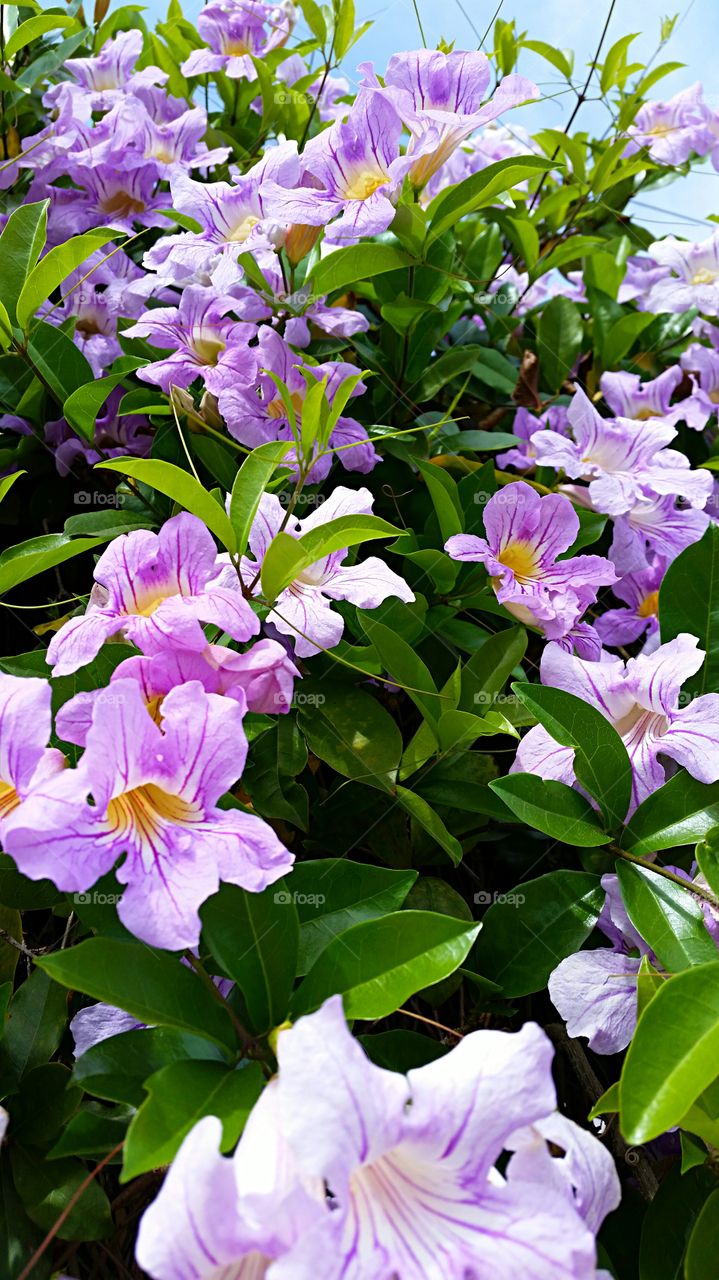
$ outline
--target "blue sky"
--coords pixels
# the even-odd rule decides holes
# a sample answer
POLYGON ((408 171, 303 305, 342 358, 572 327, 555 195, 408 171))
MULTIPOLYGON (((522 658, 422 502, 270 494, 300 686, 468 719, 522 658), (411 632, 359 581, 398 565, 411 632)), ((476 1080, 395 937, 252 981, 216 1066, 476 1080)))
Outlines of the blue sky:
MULTIPOLYGON (((713 90, 716 74, 716 37, 719 0, 616 0, 605 48, 626 32, 639 32, 634 47, 637 59, 647 63, 657 48, 662 17, 680 12, 675 31, 660 60, 685 62, 685 68, 669 75, 656 89, 657 95, 668 96, 698 79, 704 81, 706 98, 719 110, 719 93, 713 90)), ((554 46, 575 49, 575 80, 583 82, 609 8, 609 0, 502 0, 501 15, 505 20, 516 19, 517 28, 554 46)), ((716 227, 706 220, 708 214, 719 213, 719 176, 706 160, 688 177, 654 190, 647 200, 653 207, 635 208, 635 217, 659 237, 672 233, 700 241, 716 227)), ((371 60, 381 72, 393 52, 422 46, 413 0, 355 0, 358 25, 371 18, 373 25, 351 52, 343 69, 351 82, 358 62, 371 60)), ((435 46, 442 36, 459 48, 476 48, 480 37, 491 26, 499 0, 415 0, 428 46, 435 46)), ((539 82, 545 97, 542 102, 515 112, 513 118, 532 131, 542 127, 563 128, 575 100, 551 65, 525 52, 519 69, 539 82)), ((609 119, 604 107, 587 101, 578 117, 577 126, 602 133, 609 119)), ((149 15, 166 11, 166 0, 148 0, 149 15)), ((186 13, 195 18, 202 0, 185 0, 186 13)), ((491 33, 485 48, 491 50, 491 33)))

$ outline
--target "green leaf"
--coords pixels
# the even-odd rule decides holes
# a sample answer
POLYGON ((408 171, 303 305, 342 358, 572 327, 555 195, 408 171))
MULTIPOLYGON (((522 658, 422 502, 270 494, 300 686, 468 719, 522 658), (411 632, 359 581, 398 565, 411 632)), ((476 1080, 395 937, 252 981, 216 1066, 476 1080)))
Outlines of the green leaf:
POLYGON ((148 1077, 173 1062, 184 1062, 190 1059, 219 1059, 221 1051, 209 1041, 178 1030, 164 1027, 154 1027, 122 1032, 107 1038, 89 1048, 76 1060, 73 1071, 73 1080, 87 1092, 99 1098, 139 1107, 144 1099, 144 1084, 148 1077))
POLYGON ((283 532, 278 533, 269 545, 262 564, 261 581, 263 592, 268 601, 273 601, 300 573, 324 557, 336 551, 346 549, 369 540, 401 534, 401 530, 376 516, 359 514, 342 516, 318 525, 299 538, 294 538, 283 532))
POLYGON ((719 527, 710 522, 700 541, 686 548, 670 565, 662 581, 659 597, 659 613, 662 644, 670 641, 683 632, 698 637, 699 648, 705 651, 706 657, 700 672, 686 680, 685 689, 694 695, 719 690, 719 527))
POLYGON ((544 41, 521 39, 521 48, 529 49, 542 57, 557 69, 566 79, 571 81, 573 66, 572 62, 565 52, 544 41))
POLYGON ((95 937, 59 953, 39 958, 37 963, 47 974, 62 985, 122 1008, 144 1023, 175 1027, 196 1033, 224 1046, 234 1047, 235 1038, 227 1011, 216 1001, 197 975, 170 954, 156 951, 147 946, 105 938, 95 937))
POLYGON ((54 30, 73 28, 79 30, 79 24, 75 18, 65 15, 48 13, 29 18, 18 26, 6 43, 4 53, 6 63, 15 57, 16 53, 33 41, 54 30))
POLYGON ((592 847, 607 844, 611 838, 601 827, 595 812, 589 802, 574 789, 560 782, 548 781, 527 773, 515 773, 489 783, 490 788, 521 821, 556 840, 582 847, 592 847))
POLYGON ((359 244, 336 250, 316 264, 308 276, 306 285, 313 294, 321 295, 344 289, 349 285, 364 279, 372 279, 381 274, 411 265, 413 260, 410 255, 392 245, 364 242, 359 244))
POLYGON ((619 841, 621 847, 632 853, 642 856, 668 848, 691 844, 703 839, 719 822, 719 783, 707 785, 699 782, 682 770, 643 802, 629 820, 619 841))
POLYGON ((70 1158, 51 1162, 38 1152, 13 1146, 11 1158, 15 1184, 28 1216, 45 1231, 53 1230, 64 1211, 69 1210, 56 1233, 60 1240, 97 1240, 111 1234, 113 1227, 112 1215, 108 1198, 96 1179, 87 1183, 88 1170, 80 1160, 70 1158))
POLYGON ((693 965, 716 961, 718 949, 706 929, 703 912, 696 898, 671 881, 643 868, 618 859, 616 867, 624 903, 631 922, 668 972, 680 971, 693 965))
POLYGON ((67 1011, 66 992, 39 970, 35 970, 18 988, 10 1003, 3 1037, 0 1043, 0 1089, 5 1093, 12 1091, 25 1072, 46 1062, 56 1050, 65 1028, 67 1011))
POLYGON ((102 248, 123 233, 111 228, 101 227, 88 231, 52 248, 30 272, 26 279, 19 296, 16 309, 17 323, 25 331, 39 307, 62 282, 97 250, 102 248))
MULTIPOLYGON (((386 791, 393 787, 402 751, 402 738, 396 723, 386 710, 368 693, 358 689, 317 683, 322 701, 314 704, 303 704, 298 711, 298 722, 312 752, 344 776, 386 791)), ((312 695, 314 685, 306 691, 312 695)))
POLYGON ((719 1189, 715 1189, 704 1203, 692 1230, 687 1249, 684 1267, 684 1280, 714 1280, 716 1269, 717 1246, 719 1242, 719 1189))
POLYGON ((521 663, 527 648, 527 633, 522 627, 511 627, 488 637, 461 669, 461 692, 459 702, 460 709, 483 715, 492 708, 497 697, 514 669, 521 663))
MULTIPOLYGON (((676 1163, 663 1178, 656 1194, 647 1208, 642 1224, 639 1258, 639 1280, 682 1280, 685 1253, 692 1229, 707 1198, 714 1189, 715 1181, 708 1169, 695 1168, 682 1175, 676 1163)), ((714 1251, 711 1256, 713 1261, 716 1255, 714 1251)))
POLYGON ((447 473, 435 465, 418 461, 417 465, 426 482, 439 524, 443 542, 455 534, 462 532, 464 527, 463 514, 456 483, 447 473))
POLYGON ((87 384, 74 391, 64 403, 63 413, 70 426, 90 442, 94 442, 96 421, 102 407, 113 389, 119 385, 133 370, 143 365, 145 361, 133 357, 124 359, 125 366, 124 370, 87 384))
MULTIPOLYGON (((500 984, 507 997, 524 996, 545 988, 550 974, 560 961, 580 948, 595 926, 604 902, 605 895, 597 876, 578 871, 558 870, 523 883, 491 905, 482 920, 482 928, 474 951, 473 966, 478 972, 500 984)), ((490 896, 479 894, 480 899, 490 896)))
POLYGON ((291 447, 291 441, 269 441, 253 450, 245 459, 237 475, 232 489, 229 512, 229 517, 235 531, 237 551, 241 554, 245 552, 250 530, 256 515, 263 494, 269 481, 291 447))
POLYGON ((322 46, 326 42, 327 36, 327 29, 325 19, 320 6, 313 0, 298 0, 298 5, 312 33, 322 46))
POLYGON ((398 803, 427 833, 448 855, 456 866, 461 862, 463 855, 461 844, 449 831, 440 817, 424 797, 416 792, 398 785, 395 792, 398 803))
POLYGON ((264 1078, 259 1063, 251 1063, 232 1069, 222 1064, 208 1061, 174 1062, 152 1075, 146 1084, 148 1097, 136 1114, 127 1133, 121 1181, 126 1182, 140 1174, 170 1163, 184 1138, 197 1121, 206 1116, 217 1116, 222 1123, 221 1151, 226 1152, 236 1144, 251 1111, 262 1091, 264 1078))
POLYGON ((11 213, 0 237, 0 294, 11 320, 15 320, 15 308, 27 275, 35 266, 46 240, 48 199, 40 202, 21 205, 11 213))
POLYGON ((315 1010, 331 994, 343 995, 345 1012, 348 1018, 375 1019, 389 1016, 417 991, 448 976, 462 964, 479 930, 479 925, 470 925, 447 916, 428 912, 403 911, 357 924, 334 939, 321 954, 295 994, 292 1004, 293 1017, 315 1010))
POLYGON ((334 51, 335 57, 338 62, 342 59, 353 42, 355 30, 355 7, 354 0, 340 0, 339 13, 335 21, 334 38, 334 51))
POLYGON ((320 953, 334 937, 360 922, 381 917, 400 908, 417 878, 417 871, 401 871, 353 862, 343 858, 325 858, 296 863, 291 876, 292 895, 300 923, 300 946, 297 970, 300 975, 306 974, 320 953))
POLYGON ((359 610, 358 617, 362 628, 377 652, 384 669, 394 682, 402 686, 430 725, 435 726, 444 706, 449 704, 442 701, 430 672, 414 648, 389 627, 374 620, 369 613, 359 610))
POLYGON ((614 370, 631 349, 636 341, 644 330, 653 320, 653 314, 646 312, 631 312, 621 317, 611 328, 603 345, 602 354, 603 363, 607 369, 614 370))
POLYGON ((566 691, 543 685, 517 683, 512 686, 515 692, 555 740, 561 745, 575 749, 574 768, 577 779, 597 800, 608 823, 613 826, 620 825, 629 807, 632 783, 632 769, 626 749, 617 732, 599 710, 566 691))
POLYGON ((253 1030, 258 1033, 268 1032, 285 1020, 294 981, 299 947, 299 920, 293 904, 293 895, 282 880, 260 893, 250 893, 234 885, 224 884, 218 894, 207 900, 201 911, 205 939, 214 957, 228 976, 234 979, 243 994, 253 1030))
POLYGON ((156 459, 139 459, 128 457, 95 464, 99 467, 120 473, 144 483, 171 498, 204 522, 232 555, 237 551, 236 536, 231 522, 223 509, 200 483, 191 475, 171 463, 156 459))
POLYGON ((543 157, 529 155, 500 160, 439 194, 429 205, 428 213, 431 220, 428 239, 429 243, 455 226, 459 219, 469 213, 496 202, 500 196, 526 180, 538 176, 552 167, 551 162, 543 157))
POLYGON ((69 536, 88 535, 108 540, 138 529, 147 529, 158 522, 149 515, 144 515, 136 511, 112 507, 102 510, 89 512, 68 518, 65 523, 63 533, 69 536))
POLYGON ((629 1143, 647 1142, 679 1123, 689 1107, 716 1078, 719 1055, 719 961, 687 969, 666 982, 643 1012, 628 1050, 620 1082, 622 1132, 629 1143))
POLYGON ((99 1102, 85 1102, 71 1119, 58 1139, 47 1154, 47 1159, 52 1160, 69 1156, 91 1157, 98 1160, 111 1152, 125 1139, 129 1123, 133 1115, 133 1109, 121 1105, 110 1109, 99 1102))
POLYGON ((105 537, 70 538, 63 534, 51 534, 34 538, 10 548, 0 554, 0 595, 6 594, 9 590, 33 577, 107 541, 105 537))
POLYGON ((5 476, 0 481, 0 502, 2 502, 9 491, 20 477, 27 474, 25 470, 20 470, 5 476))
POLYGON ((27 341, 27 351, 34 371, 50 390, 61 406, 76 389, 93 380, 93 372, 86 358, 64 330, 48 322, 42 321, 35 324, 27 341))
POLYGON ((544 307, 537 326, 537 338, 540 367, 545 384, 553 392, 558 391, 571 373, 581 351, 583 339, 583 326, 580 313, 576 305, 564 296, 556 296, 544 307))

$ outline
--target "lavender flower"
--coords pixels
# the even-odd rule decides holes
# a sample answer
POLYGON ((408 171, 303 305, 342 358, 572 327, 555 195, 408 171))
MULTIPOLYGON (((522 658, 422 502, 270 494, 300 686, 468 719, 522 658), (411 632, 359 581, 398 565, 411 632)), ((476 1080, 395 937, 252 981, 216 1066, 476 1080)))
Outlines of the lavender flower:
POLYGON ((32 677, 17 677, 0 672, 0 833, 4 832, 6 822, 30 793, 33 788, 63 769, 65 762, 61 751, 47 746, 51 733, 51 689, 48 680, 32 677))
POLYGON ((684 242, 671 236, 650 245, 648 251, 650 255, 663 269, 663 276, 652 285, 645 300, 645 309, 654 312, 683 312, 693 307, 710 315, 716 315, 719 310, 719 230, 703 241, 694 243, 684 242))
POLYGON ((659 164, 674 166, 684 163, 692 153, 703 156, 711 149, 713 140, 711 132, 707 126, 702 100, 702 84, 697 82, 675 95, 666 102, 654 101, 643 104, 627 131, 630 139, 623 154, 627 157, 634 155, 643 148, 647 148, 651 159, 659 164))
POLYGON ((678 505, 672 496, 641 499, 626 514, 613 518, 613 539, 609 555, 620 574, 638 573, 650 568, 653 555, 669 563, 687 547, 700 539, 707 528, 709 517, 706 511, 678 505))
POLYGON ((116 876, 126 887, 117 909, 124 926, 148 944, 174 950, 198 944, 200 935, 199 906, 218 890, 221 879, 258 893, 289 870, 294 860, 266 823, 256 816, 237 809, 219 810, 217 802, 242 772, 247 746, 242 727, 243 709, 235 700, 208 694, 194 681, 172 690, 164 699, 160 728, 149 715, 136 680, 118 680, 113 687, 113 697, 99 701, 79 765, 34 786, 29 796, 7 821, 4 847, 29 879, 50 878, 62 891, 85 892, 125 854, 116 876))
POLYGON ((666 569, 666 562, 657 557, 647 569, 622 577, 612 588, 613 594, 628 607, 608 610, 596 620, 596 630, 603 643, 612 646, 622 646, 632 644, 645 635, 646 640, 643 650, 645 654, 652 652, 659 644, 659 591, 666 569))
POLYGON ((511 466, 518 470, 525 471, 532 470, 536 465, 536 450, 533 443, 533 436, 546 428, 562 434, 568 433, 567 410, 563 405, 551 406, 544 412, 536 416, 524 407, 518 408, 512 426, 512 434, 519 437, 523 443, 497 455, 497 465, 501 468, 511 466))
POLYGON ((520 620, 539 628, 549 639, 558 639, 567 634, 597 597, 597 588, 617 581, 615 571, 609 561, 597 556, 580 556, 567 559, 557 559, 575 542, 579 529, 579 519, 568 498, 558 494, 541 497, 525 482, 516 482, 501 490, 490 499, 484 513, 486 539, 458 533, 447 541, 445 549, 454 560, 484 563, 499 603, 520 620))
MULTIPOLYGON (((601 662, 587 662, 567 654, 555 645, 548 645, 541 658, 542 683, 568 691, 602 712, 622 738, 632 764, 632 790, 628 815, 667 780, 661 756, 681 766, 703 783, 719 781, 719 693, 700 695, 688 705, 680 706, 680 695, 682 684, 699 670, 705 657, 696 637, 683 633, 648 656, 643 654, 624 663, 620 658, 605 655, 601 662)), ((573 748, 559 746, 542 725, 533 727, 520 742, 511 772, 521 771, 575 785, 573 748)))
POLYGON ((180 67, 186 77, 223 71, 230 79, 255 80, 258 75, 252 58, 264 59, 273 49, 281 47, 290 36, 294 22, 294 6, 266 4, 259 0, 234 0, 230 6, 215 0, 203 9, 197 21, 198 32, 210 49, 195 49, 180 67))
POLYGON ((70 674, 94 659, 105 640, 121 631, 145 653, 152 654, 170 649, 202 653, 207 645, 201 622, 219 626, 236 640, 246 641, 260 629, 258 621, 237 587, 225 586, 226 570, 219 558, 211 535, 201 520, 184 512, 165 522, 158 535, 141 529, 116 538, 99 559, 94 572, 95 584, 86 613, 65 623, 53 638, 46 654, 55 676, 70 674))
MULTIPOLYGON (((301 572, 295 580, 281 592, 265 622, 293 639, 296 655, 306 657, 337 646, 343 633, 345 620, 330 607, 333 600, 346 600, 364 609, 373 609, 392 596, 410 603, 415 598, 408 585, 379 558, 370 557, 353 566, 342 565, 348 551, 340 550, 327 555, 301 572)), ((298 537, 339 516, 371 513, 373 498, 368 489, 353 491, 339 485, 318 509, 302 520, 286 519, 286 512, 276 495, 264 493, 249 538, 251 556, 241 559, 241 574, 244 582, 257 595, 261 590, 258 578, 268 546, 281 527, 291 536, 298 537)))
POLYGON ((218 295, 214 290, 192 285, 183 291, 177 308, 164 307, 147 310, 124 334, 129 337, 147 338, 153 346, 170 349, 171 354, 163 360, 153 362, 138 370, 138 377, 159 386, 168 394, 172 386, 187 389, 199 376, 210 393, 217 394, 225 388, 239 383, 249 385, 256 375, 256 358, 248 343, 257 335, 255 325, 228 318, 228 313, 234 309, 235 299, 218 295))

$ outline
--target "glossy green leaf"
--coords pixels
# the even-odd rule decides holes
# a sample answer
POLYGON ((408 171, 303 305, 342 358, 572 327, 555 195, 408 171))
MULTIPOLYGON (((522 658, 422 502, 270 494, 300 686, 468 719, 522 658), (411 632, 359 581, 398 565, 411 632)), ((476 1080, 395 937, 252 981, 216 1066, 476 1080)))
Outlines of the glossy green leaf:
POLYGON ((221 1051, 210 1041, 173 1028, 154 1027, 127 1031, 111 1036, 90 1047, 76 1060, 73 1070, 73 1080, 87 1092, 99 1098, 139 1107, 144 1099, 144 1083, 148 1077, 174 1062, 184 1062, 190 1059, 220 1060, 221 1051))
POLYGON ((40 202, 21 205, 11 213, 0 236, 0 295, 12 322, 16 317, 15 308, 26 278, 35 265, 45 244, 49 199, 40 202))
POLYGON ((53 30, 74 28, 78 30, 79 26, 76 18, 60 14, 52 14, 48 13, 35 16, 27 19, 17 27, 6 43, 4 53, 6 62, 14 58, 15 54, 33 41, 39 39, 53 30))
POLYGON ((36 970, 18 988, 10 1002, 3 1036, 0 1042, 0 1089, 4 1093, 11 1092, 25 1073, 46 1062, 55 1052, 65 1028, 67 1008, 65 991, 44 973, 36 970))
POLYGON ((661 640, 665 643, 686 632, 698 638, 699 648, 705 651, 706 657, 700 672, 686 680, 685 689, 694 695, 719 690, 719 527, 710 522, 701 540, 686 548, 670 565, 662 581, 659 597, 659 609, 661 640))
POLYGON ((306 284, 313 293, 321 295, 342 289, 360 280, 373 279, 378 275, 410 265, 413 260, 409 254, 391 245, 378 243, 365 242, 339 249, 319 261, 309 274, 306 284))
POLYGON ((124 357, 125 367, 123 371, 114 373, 106 377, 89 383, 73 392, 64 403, 63 412, 66 420, 72 428, 89 441, 94 440, 97 417, 111 392, 116 387, 127 377, 130 372, 144 364, 143 360, 132 357, 124 357))
POLYGON ((426 912, 404 911, 358 924, 335 938, 320 955, 293 998, 292 1010, 295 1017, 315 1009, 331 994, 343 995, 347 1018, 375 1019, 389 1016, 417 991, 451 974, 464 962, 480 925, 470 925, 447 916, 426 912))
POLYGON ((481 171, 440 193, 431 203, 428 210, 431 219, 429 234, 429 243, 456 225, 457 221, 469 213, 496 202, 498 197, 526 180, 540 175, 551 167, 550 162, 542 157, 528 155, 514 157, 491 164, 481 171))
POLYGON ((707 785, 699 782, 681 770, 662 787, 647 798, 637 809, 627 824, 619 842, 622 847, 635 854, 645 856, 653 852, 694 843, 704 838, 719 822, 719 783, 707 785))
POLYGON ((575 749, 574 768, 577 778, 598 802, 609 824, 615 827, 621 823, 628 809, 631 795, 632 771, 627 751, 617 732, 599 710, 564 690, 542 685, 517 683, 511 687, 558 743, 575 749))
POLYGON ((705 1201, 695 1222, 688 1244, 684 1266, 684 1280, 715 1280, 717 1252, 719 1245, 719 1189, 715 1189, 705 1201))
POLYGON ((122 234, 115 229, 102 226, 88 231, 52 248, 30 272, 26 279, 17 302, 16 315, 19 326, 25 330, 41 305, 51 294, 58 287, 97 250, 101 249, 122 234))
POLYGON ((571 787, 557 781, 547 781, 527 773, 515 773, 489 783, 490 788, 521 821, 557 840, 583 847, 592 847, 609 843, 611 837, 602 828, 594 810, 587 800, 571 787))
POLYGON ((404 688, 411 699, 431 726, 435 726, 445 704, 437 690, 429 670, 414 648, 390 627, 374 620, 371 613, 360 611, 358 616, 362 628, 378 654, 387 675, 404 688))
POLYGON ((579 950, 595 926, 605 898, 598 876, 578 871, 558 870, 520 884, 493 903, 483 917, 481 930, 473 955, 473 966, 480 973, 501 985, 506 996, 515 997, 542 990, 546 985, 550 974, 565 957, 579 950))
POLYGON ((96 1179, 87 1182, 88 1169, 80 1160, 72 1158, 49 1161, 37 1151, 14 1146, 11 1157, 15 1184, 28 1216, 45 1231, 55 1229, 59 1218, 69 1209, 56 1232, 59 1240, 96 1240, 110 1235, 113 1229, 112 1215, 107 1195, 96 1179))
POLYGON ((714 1179, 707 1169, 695 1168, 682 1175, 676 1164, 662 1180, 657 1192, 647 1210, 642 1223, 639 1259, 639 1280, 685 1280, 683 1266, 686 1250, 694 1224, 715 1185, 714 1179))
POLYGON ((168 496, 203 521, 232 555, 237 551, 236 537, 233 526, 224 510, 194 477, 171 463, 156 459, 138 459, 129 457, 96 464, 97 466, 135 479, 168 496))
POLYGON ((235 1037, 227 1011, 217 1002, 198 976, 171 954, 156 951, 145 945, 95 937, 55 954, 38 958, 38 964, 47 974, 60 984, 121 1008, 146 1024, 175 1027, 196 1033, 222 1045, 234 1046, 235 1037))
POLYGON ((360 922, 381 917, 400 908, 417 878, 417 871, 401 871, 354 862, 341 858, 328 858, 296 863, 289 883, 300 924, 300 944, 297 971, 300 976, 306 974, 320 953, 334 937, 360 922))
POLYGON ((680 1122, 688 1108, 717 1077, 719 1057, 719 961, 687 969, 668 980, 643 1012, 626 1056, 620 1084, 622 1132, 629 1143, 647 1142, 680 1122))
POLYGON ((338 517, 319 524, 299 538, 294 538, 281 531, 270 544, 263 559, 261 574, 262 589, 267 601, 273 601, 304 570, 331 553, 371 540, 399 534, 401 530, 376 516, 359 514, 338 517))
POLYGON ((299 921, 291 893, 284 881, 279 881, 261 893, 250 893, 234 885, 226 884, 205 903, 201 911, 205 941, 224 972, 235 981, 243 994, 253 1030, 264 1034, 285 1020, 295 975, 299 944, 299 921))
POLYGON ((577 305, 562 295, 554 297, 544 308, 538 322, 538 354, 544 382, 551 391, 556 392, 570 375, 581 351, 583 339, 583 324, 577 305))
POLYGON ((291 446, 291 441, 269 441, 253 450, 245 459, 237 475, 232 489, 229 511, 229 516, 235 532, 237 548, 241 555, 246 549, 250 530, 256 515, 263 494, 276 469, 280 466, 291 446))
POLYGON ((173 1062, 150 1077, 146 1084, 148 1096, 134 1117, 126 1137, 121 1181, 126 1182, 142 1173, 169 1163, 177 1152, 183 1139, 198 1120, 206 1116, 217 1116, 222 1122, 221 1152, 228 1151, 235 1145, 252 1108, 262 1092, 264 1078, 259 1063, 249 1063, 234 1069, 219 1063, 206 1061, 173 1062))
POLYGON ((398 802, 409 815, 451 859, 454 864, 458 865, 463 856, 462 846, 458 840, 453 836, 440 816, 424 797, 412 790, 398 785, 394 791, 398 802))
POLYGON ((641 867, 618 860, 617 869, 623 900, 631 922, 656 956, 665 970, 671 973, 699 964, 715 961, 718 957, 717 948, 707 931, 703 912, 698 900, 690 893, 669 880, 641 867))
POLYGON ((91 537, 71 538, 63 534, 52 534, 41 536, 9 548, 0 555, 0 595, 6 594, 9 590, 33 577, 107 541, 106 537, 91 537))
POLYGON ((344 686, 333 686, 326 682, 317 686, 323 701, 313 704, 305 703, 298 709, 298 721, 312 752, 345 776, 387 791, 393 786, 402 751, 402 738, 396 723, 382 705, 369 693, 344 686))

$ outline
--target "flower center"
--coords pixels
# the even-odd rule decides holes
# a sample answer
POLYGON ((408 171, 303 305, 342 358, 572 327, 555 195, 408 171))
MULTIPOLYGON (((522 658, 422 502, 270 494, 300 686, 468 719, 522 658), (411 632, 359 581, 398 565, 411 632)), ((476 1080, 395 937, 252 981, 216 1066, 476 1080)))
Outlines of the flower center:
MULTIPOLYGON (((287 410, 281 397, 277 396, 267 404, 266 409, 267 416, 275 420, 287 419, 287 410)), ((302 413, 303 401, 301 394, 297 391, 291 393, 290 398, 296 417, 300 418, 302 413)))
POLYGON ((185 826, 202 821, 202 810, 197 806, 190 803, 152 783, 147 783, 124 793, 108 802, 107 821, 113 829, 154 848, 154 842, 163 835, 163 828, 169 826, 185 826))
POLYGON ((719 276, 719 272, 706 267, 701 267, 693 275, 690 282, 695 285, 707 284, 711 284, 715 282, 719 276))
POLYGON ((511 571, 519 581, 535 578, 538 572, 538 567, 536 548, 526 540, 516 540, 508 543, 499 553, 496 558, 503 565, 511 571))
POLYGON ((658 615, 659 601, 659 594, 658 590, 648 594, 642 602, 638 610, 638 617, 645 618, 658 615))
POLYGON ((201 363, 208 366, 216 366, 219 356, 226 347, 226 343, 221 339, 217 337, 207 336, 198 336, 192 338, 192 348, 201 363))
POLYGON ((647 136, 654 137, 661 137, 671 133, 675 127, 672 123, 665 123, 663 124, 658 124, 647 131, 647 136))
POLYGON ((241 220, 226 237, 226 240, 231 243, 241 243, 245 241, 254 227, 259 223, 260 219, 256 216, 250 214, 241 220))
POLYGON ((100 207, 103 212, 111 215, 116 214, 127 218, 132 214, 144 212, 146 203, 137 199, 124 190, 120 190, 100 202, 100 207))
POLYGON ((389 177, 385 173, 367 170, 356 175, 347 185, 345 189, 345 196, 349 199, 363 201, 367 199, 383 185, 390 181, 389 177))
POLYGON ((12 784, 6 782, 0 778, 0 819, 3 819, 19 805, 20 801, 16 791, 12 784))
POLYGON ((230 37, 222 42, 222 51, 225 55, 232 56, 244 56, 251 53, 250 48, 246 41, 240 38, 234 38, 230 37))

